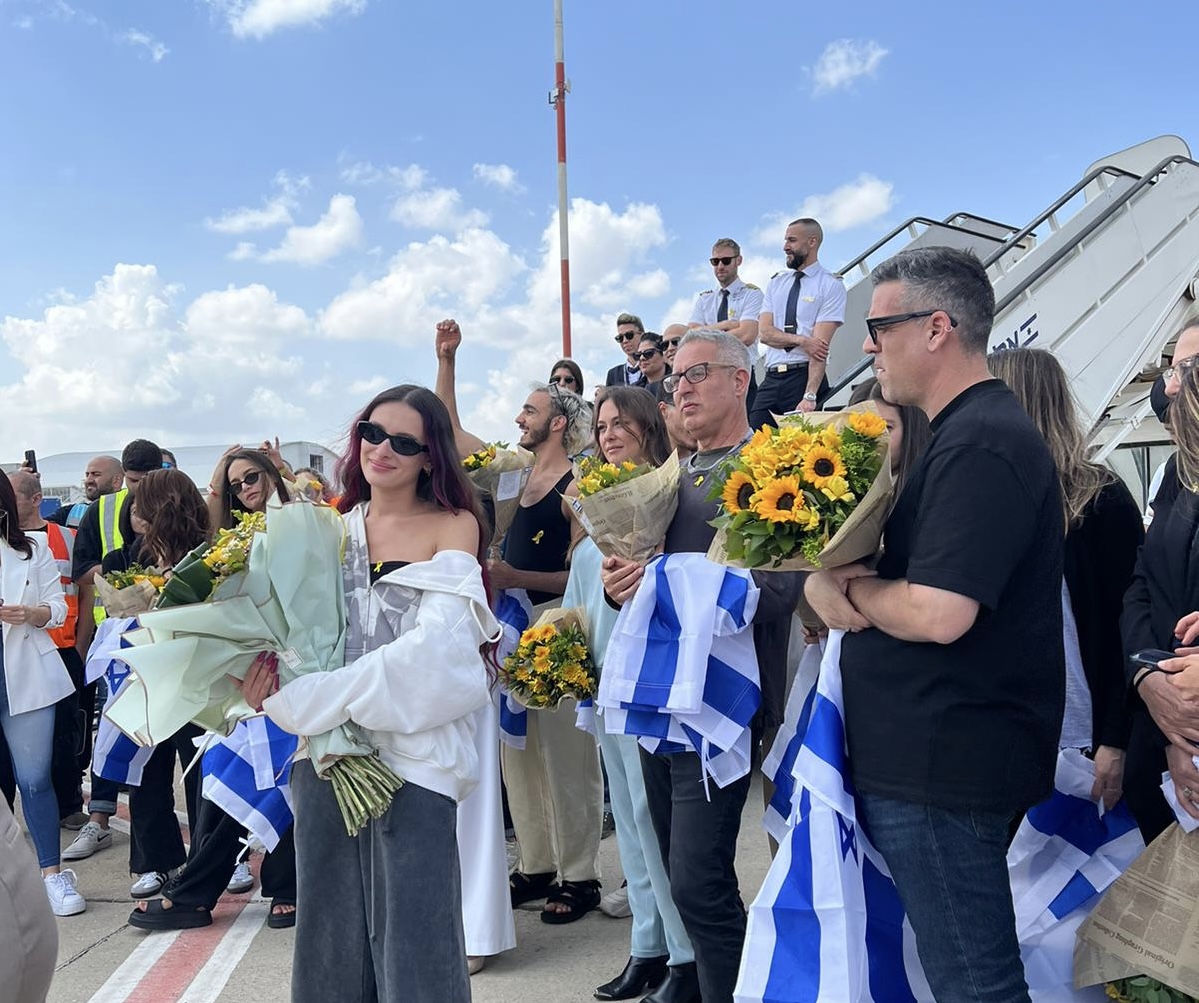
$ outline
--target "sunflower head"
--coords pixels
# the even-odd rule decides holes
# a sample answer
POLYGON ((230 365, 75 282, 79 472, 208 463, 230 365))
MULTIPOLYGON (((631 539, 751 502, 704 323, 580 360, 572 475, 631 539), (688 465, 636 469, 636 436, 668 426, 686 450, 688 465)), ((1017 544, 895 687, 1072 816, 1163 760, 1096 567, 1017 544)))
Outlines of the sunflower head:
POLYGON ((876 413, 868 411, 859 411, 850 413, 847 423, 849 428, 861 435, 870 438, 876 438, 882 435, 886 430, 886 421, 876 413))
POLYGON ((722 493, 722 500, 727 512, 734 514, 750 508, 750 499, 757 490, 757 486, 751 475, 739 470, 734 470, 729 476, 725 483, 722 493))
POLYGON ((786 523, 794 521, 794 515, 796 511, 803 508, 803 499, 799 479, 793 476, 774 480, 757 492, 752 503, 753 510, 762 518, 772 523, 786 523))
POLYGON ((804 459, 802 471, 805 479, 818 489, 824 488, 831 477, 845 477, 846 470, 843 460, 839 453, 825 445, 814 445, 808 450, 804 459))

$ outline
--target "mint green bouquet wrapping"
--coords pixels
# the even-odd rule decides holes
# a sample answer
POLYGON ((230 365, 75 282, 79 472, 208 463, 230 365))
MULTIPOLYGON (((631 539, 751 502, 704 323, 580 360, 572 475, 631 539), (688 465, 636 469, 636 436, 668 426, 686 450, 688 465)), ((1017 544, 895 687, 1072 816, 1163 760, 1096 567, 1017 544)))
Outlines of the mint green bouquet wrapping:
MULTIPOLYGON (((259 651, 277 652, 282 685, 304 674, 340 668, 344 663, 346 616, 342 567, 346 531, 340 514, 328 507, 298 501, 268 506, 265 532, 254 533, 244 568, 216 584, 203 559, 213 548, 200 548, 178 565, 182 573, 177 596, 200 601, 154 609, 140 616, 140 628, 125 635, 132 646, 121 653, 135 674, 104 713, 119 729, 142 746, 162 742, 191 720, 210 731, 228 734, 240 719, 254 714, 231 677, 242 680, 259 651)), ((325 734, 307 737, 308 754, 318 774, 334 782, 350 834, 384 811, 401 782, 383 765, 360 729, 348 722, 325 734)), ((163 598, 171 601, 170 581, 163 598)))

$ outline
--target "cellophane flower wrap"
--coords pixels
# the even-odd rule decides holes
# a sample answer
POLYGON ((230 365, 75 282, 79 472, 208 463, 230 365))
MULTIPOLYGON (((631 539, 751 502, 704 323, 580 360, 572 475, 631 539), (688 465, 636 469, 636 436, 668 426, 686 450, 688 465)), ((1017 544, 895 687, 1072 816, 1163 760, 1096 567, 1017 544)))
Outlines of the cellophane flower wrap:
POLYGON ((519 448, 510 450, 506 443, 497 442, 487 444, 461 461, 467 476, 478 489, 491 498, 494 512, 494 526, 491 548, 497 552, 516 514, 522 493, 533 464, 533 454, 519 448))
POLYGON ((593 697, 597 687, 597 679, 587 643, 585 614, 582 608, 553 608, 545 611, 535 624, 524 631, 515 650, 505 658, 499 673, 501 682, 517 701, 530 709, 553 708, 569 696, 579 700, 593 697))
POLYGON ((605 463, 597 458, 586 457, 576 462, 575 471, 578 496, 566 499, 572 512, 603 554, 638 561, 646 561, 656 552, 676 511, 678 502, 679 460, 673 451, 661 466, 605 463))
POLYGON ((869 402, 846 411, 788 415, 780 419, 780 428, 762 427, 712 481, 711 498, 722 501, 718 517, 711 522, 718 529, 707 556, 714 561, 731 566, 764 570, 792 571, 839 567, 867 558, 877 553, 890 503, 893 486, 888 455, 888 433, 884 419, 869 402))
POLYGON ((152 609, 166 580, 160 569, 134 564, 125 570, 95 577, 94 582, 96 594, 109 617, 125 617, 136 616, 152 609))
MULTIPOLYGON (((136 675, 104 712, 115 725, 141 745, 157 744, 191 720, 211 731, 228 734, 239 719, 254 714, 229 676, 242 680, 259 651, 278 652, 280 681, 284 685, 303 674, 340 668, 344 663, 346 617, 342 571, 345 531, 341 515, 329 507, 297 501, 269 506, 265 515, 246 518, 207 547, 198 548, 178 564, 155 609, 140 616, 141 628, 126 635, 133 646, 122 653, 136 675)), ((333 782, 349 832, 385 811, 401 782, 380 760, 361 730, 350 723, 307 739, 307 751, 317 773, 333 782)))

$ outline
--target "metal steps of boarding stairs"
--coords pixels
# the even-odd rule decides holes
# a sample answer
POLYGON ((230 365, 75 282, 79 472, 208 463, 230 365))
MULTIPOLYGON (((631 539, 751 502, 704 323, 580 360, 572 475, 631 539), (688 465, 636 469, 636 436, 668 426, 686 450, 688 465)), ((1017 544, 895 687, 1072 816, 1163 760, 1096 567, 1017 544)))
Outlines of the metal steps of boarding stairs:
POLYGON ((861 353, 871 292, 869 269, 905 247, 944 245, 973 250, 986 265, 996 292, 996 312, 990 351, 1030 345, 1052 350, 1067 369, 1083 418, 1091 430, 1097 458, 1109 462, 1145 501, 1152 469, 1170 452, 1168 438, 1149 407, 1149 390, 1168 359, 1176 333, 1199 313, 1199 165, 1182 139, 1165 135, 1096 161, 1079 181, 1020 229, 963 212, 940 221, 917 216, 900 225, 839 270, 847 285, 846 321, 831 345, 828 370, 833 387, 830 406, 844 405, 852 386, 869 375, 870 359, 861 353))

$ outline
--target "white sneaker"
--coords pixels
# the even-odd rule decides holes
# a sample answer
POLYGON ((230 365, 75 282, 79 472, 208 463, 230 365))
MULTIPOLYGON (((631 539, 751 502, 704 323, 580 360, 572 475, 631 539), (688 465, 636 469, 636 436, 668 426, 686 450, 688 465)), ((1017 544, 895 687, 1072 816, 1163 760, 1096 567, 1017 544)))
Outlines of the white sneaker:
POLYGON ((46 875, 44 881, 49 901, 54 915, 62 917, 74 915, 84 912, 86 908, 86 901, 77 891, 75 885, 77 877, 73 870, 69 869, 63 871, 46 875))
POLYGON ((249 891, 253 886, 254 882, 249 863, 245 861, 241 861, 236 865, 232 876, 227 886, 227 891, 232 894, 239 894, 249 891))
POLYGON ((89 821, 82 826, 74 840, 62 853, 62 859, 70 861, 86 859, 98 851, 112 845, 112 835, 110 829, 102 828, 97 822, 89 821))
POLYGON ((168 875, 158 872, 147 872, 140 875, 131 887, 130 894, 135 899, 149 898, 157 895, 167 881, 168 875))
POLYGON ((611 918, 626 918, 632 916, 632 911, 628 901, 628 891, 626 885, 604 896, 599 903, 599 910, 611 918))

